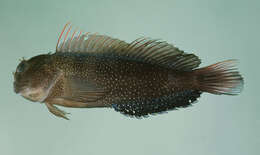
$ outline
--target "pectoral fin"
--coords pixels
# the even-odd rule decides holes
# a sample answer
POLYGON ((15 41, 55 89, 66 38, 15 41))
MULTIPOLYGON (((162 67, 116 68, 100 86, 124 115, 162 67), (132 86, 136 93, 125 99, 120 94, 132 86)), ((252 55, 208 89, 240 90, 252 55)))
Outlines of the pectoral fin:
POLYGON ((64 95, 62 98, 73 101, 80 102, 84 103, 95 102, 102 98, 106 95, 106 91, 101 87, 96 84, 92 81, 90 80, 86 80, 76 77, 72 77, 68 79, 67 80, 67 89, 64 95))

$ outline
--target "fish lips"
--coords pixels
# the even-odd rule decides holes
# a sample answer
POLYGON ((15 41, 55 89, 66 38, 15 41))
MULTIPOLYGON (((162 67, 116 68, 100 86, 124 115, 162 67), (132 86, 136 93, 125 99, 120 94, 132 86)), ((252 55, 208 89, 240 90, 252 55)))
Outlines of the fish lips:
POLYGON ((21 92, 21 91, 25 89, 24 86, 15 81, 13 83, 13 88, 15 93, 17 94, 21 92))
POLYGON ((13 87, 14 91, 16 94, 20 92, 20 90, 18 86, 16 81, 14 82, 13 83, 13 87))

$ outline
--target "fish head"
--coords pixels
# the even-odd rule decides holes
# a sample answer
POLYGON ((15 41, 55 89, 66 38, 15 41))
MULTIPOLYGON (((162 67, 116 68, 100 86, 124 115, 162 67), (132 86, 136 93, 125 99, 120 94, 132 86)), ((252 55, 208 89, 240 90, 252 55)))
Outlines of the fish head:
POLYGON ((13 84, 14 90, 14 92, 21 95, 25 98, 31 101, 36 102, 42 102, 46 97, 48 95, 46 91, 50 82, 49 83, 49 79, 51 74, 51 70, 48 64, 49 55, 45 54, 47 55, 40 55, 33 57, 28 60, 22 59, 18 65, 15 72, 13 72, 14 80, 13 84))

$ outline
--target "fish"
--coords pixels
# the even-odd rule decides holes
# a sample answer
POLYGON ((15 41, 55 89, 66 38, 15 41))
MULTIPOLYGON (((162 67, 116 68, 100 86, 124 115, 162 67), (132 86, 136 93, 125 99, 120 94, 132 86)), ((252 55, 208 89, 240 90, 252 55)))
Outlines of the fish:
POLYGON ((129 43, 121 40, 104 35, 100 35, 96 33, 85 33, 76 30, 72 31, 71 23, 67 23, 62 30, 58 38, 55 52, 37 55, 27 60, 23 58, 18 65, 14 73, 14 80, 13 84, 14 92, 33 102, 39 102, 45 104, 48 110, 57 117, 68 119, 68 113, 58 108, 57 106, 76 108, 111 108, 118 112, 131 117, 140 118, 182 108, 189 107, 198 100, 202 93, 207 93, 219 95, 236 95, 240 94, 243 88, 244 82, 243 78, 239 72, 237 66, 237 60, 233 59, 223 61, 204 67, 199 67, 201 61, 198 56, 192 53, 188 53, 181 50, 173 45, 158 39, 153 39, 146 37, 141 37, 129 43))

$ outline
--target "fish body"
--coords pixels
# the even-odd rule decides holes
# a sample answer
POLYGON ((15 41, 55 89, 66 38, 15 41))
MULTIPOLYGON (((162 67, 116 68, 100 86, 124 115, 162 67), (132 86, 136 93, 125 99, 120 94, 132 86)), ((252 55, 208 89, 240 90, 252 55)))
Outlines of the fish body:
MULTIPOLYGON (((242 89, 243 83, 243 79, 237 71, 235 67, 234 60, 225 61, 201 68, 196 68, 200 65, 200 60, 196 55, 186 53, 171 45, 166 42, 151 39, 141 38, 129 43, 103 35, 98 35, 80 34, 74 38, 75 31, 70 38, 66 40, 70 27, 62 43, 58 41, 55 53, 50 53, 36 56, 28 60, 22 60, 18 66, 14 75, 14 88, 15 92, 32 101, 45 103, 50 112, 60 117, 67 119, 66 113, 53 105, 59 105, 67 107, 83 108, 100 107, 111 107, 120 112, 126 115, 140 117, 188 106, 198 99, 201 93, 206 92, 217 94, 238 95, 242 89)), ((62 31, 62 35, 66 27, 62 31)))

